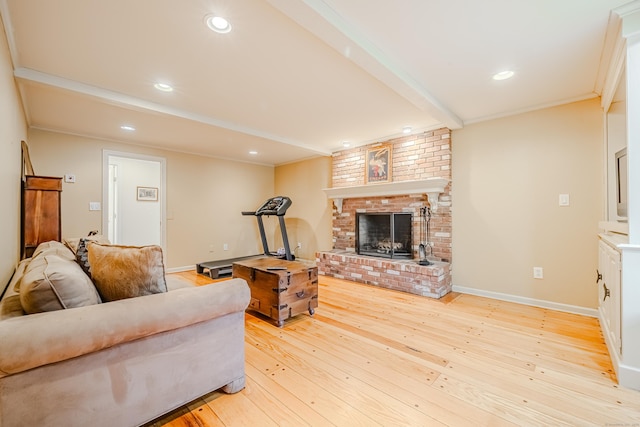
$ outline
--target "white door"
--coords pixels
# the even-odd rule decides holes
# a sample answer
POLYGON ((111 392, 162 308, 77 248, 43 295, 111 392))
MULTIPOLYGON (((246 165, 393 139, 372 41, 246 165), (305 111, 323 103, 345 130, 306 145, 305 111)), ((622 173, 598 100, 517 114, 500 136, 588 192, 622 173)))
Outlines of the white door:
POLYGON ((165 159, 156 157, 109 151, 103 152, 103 177, 104 181, 103 200, 103 233, 115 244, 140 246, 145 245, 159 245, 165 250, 165 159))

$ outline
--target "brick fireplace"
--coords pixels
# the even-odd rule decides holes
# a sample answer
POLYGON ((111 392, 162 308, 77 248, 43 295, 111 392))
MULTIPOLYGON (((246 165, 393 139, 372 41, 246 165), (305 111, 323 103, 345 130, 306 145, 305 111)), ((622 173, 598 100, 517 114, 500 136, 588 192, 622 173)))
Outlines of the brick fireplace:
POLYGON ((451 197, 450 193, 451 165, 450 129, 442 129, 390 140, 385 142, 338 152, 333 155, 332 187, 325 190, 334 203, 333 218, 333 251, 318 252, 316 260, 320 274, 332 276, 431 297, 439 298, 451 291, 451 197), (375 213, 411 213, 412 230, 411 259, 392 259, 356 254, 356 220, 358 213, 375 213), (365 169, 367 151, 382 145, 391 146, 390 178, 387 182, 366 184, 365 169), (433 264, 426 266, 418 264, 421 239, 421 207, 430 206, 428 259, 433 264))

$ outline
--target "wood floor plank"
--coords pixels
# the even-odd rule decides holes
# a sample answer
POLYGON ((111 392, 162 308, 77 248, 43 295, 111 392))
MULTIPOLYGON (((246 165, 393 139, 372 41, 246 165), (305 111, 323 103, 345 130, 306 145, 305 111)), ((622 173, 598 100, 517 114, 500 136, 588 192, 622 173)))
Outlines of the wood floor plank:
MULTIPOLYGON (((190 427, 262 425, 299 426, 445 425, 449 426, 640 425, 640 392, 618 386, 597 319, 465 294, 452 294, 438 300, 333 278, 319 276, 319 305, 313 318, 306 314, 288 320, 281 329, 259 316, 248 312, 245 317, 245 343, 247 387, 233 396, 218 392, 211 393, 151 423, 146 427, 190 427)), ((214 281, 194 272, 181 272, 181 276, 201 286, 214 281)))
MULTIPOLYGON (((193 415, 196 420, 198 426, 224 427, 225 426, 224 422, 220 419, 214 410, 209 406, 205 400, 205 397, 194 401, 187 405, 189 412, 193 415)), ((213 392, 212 395, 218 394, 218 392, 213 392)))
POLYGON ((258 357, 256 353, 264 353, 268 350, 275 358, 267 364, 268 368, 253 365, 257 368, 264 371, 268 370, 270 376, 283 387, 292 391, 296 396, 321 414, 330 414, 330 420, 337 425, 369 426, 380 425, 377 421, 369 417, 357 408, 352 407, 347 400, 339 398, 333 391, 322 387, 322 383, 326 383, 326 375, 314 376, 303 374, 294 369, 290 369, 287 363, 276 361, 280 355, 275 351, 279 348, 275 345, 262 345, 259 349, 255 345, 247 347, 247 357, 251 363, 259 359, 264 361, 264 357, 258 357))
POLYGON ((248 322, 247 328, 251 330, 258 329, 261 333, 250 334, 254 339, 253 344, 262 349, 266 344, 277 354, 287 359, 286 365, 300 374, 309 374, 315 378, 316 386, 334 394, 344 401, 348 401, 355 405, 369 417, 386 426, 427 425, 442 425, 438 421, 415 408, 415 404, 410 404, 399 400, 387 390, 374 387, 368 387, 364 381, 346 371, 344 363, 334 364, 329 363, 330 354, 324 349, 297 339, 288 339, 289 334, 283 334, 279 331, 271 328, 263 322, 248 322))
POLYGON ((417 409, 449 425, 466 425, 479 422, 484 425, 513 425, 486 411, 481 410, 463 401, 445 396, 432 386, 433 382, 441 374, 421 365, 416 359, 412 360, 383 345, 369 342, 351 331, 341 330, 322 321, 312 325, 296 325, 296 339, 312 344, 320 342, 325 343, 322 347, 328 351, 321 356, 334 366, 340 366, 343 371, 366 382, 368 386, 383 390, 395 397, 414 405, 417 409), (335 340, 336 344, 331 345, 335 340))
POLYGON ((246 367, 247 377, 256 385, 256 389, 251 392, 250 398, 256 400, 258 404, 262 407, 270 408, 269 416, 280 426, 305 426, 326 427, 334 425, 320 413, 302 401, 293 393, 275 381, 268 375, 261 372, 252 365, 247 363, 246 367), (257 397, 256 396, 258 391, 262 394, 257 397))
MULTIPOLYGON (((456 329, 454 322, 446 319, 446 327, 430 318, 426 328, 413 332, 420 343, 436 343, 436 345, 447 343, 453 347, 460 347, 461 343, 467 352, 475 348, 485 352, 486 347, 502 352, 495 357, 504 356, 504 360, 508 359, 503 350, 511 348, 520 353, 528 353, 528 359, 524 364, 532 367, 542 359, 546 358, 549 351, 540 352, 540 347, 545 346, 551 348, 555 345, 558 349, 557 354, 551 358, 554 364, 567 359, 571 368, 577 368, 575 357, 580 347, 571 346, 565 343, 560 345, 538 336, 533 340, 531 335, 526 335, 489 324, 480 324, 479 327, 468 326, 456 329), (465 337, 464 341, 454 342, 456 333, 461 334, 465 337), (505 344, 501 347, 496 347, 495 343, 501 339, 505 344), (569 348, 572 351, 568 354, 564 351, 569 348), (488 334, 492 334, 488 338, 484 336, 488 334)), ((371 310, 357 302, 351 303, 347 306, 337 307, 333 300, 323 306, 324 310, 336 317, 337 312, 341 318, 354 322, 358 322, 358 328, 380 329, 379 314, 366 314, 371 310), (335 311, 336 307, 344 311, 335 311)), ((592 344, 584 353, 589 356, 580 359, 584 363, 594 364, 589 370, 594 366, 600 369, 611 364, 605 347, 600 344, 598 353, 592 344)), ((415 329, 415 321, 407 323, 399 314, 395 314, 390 321, 396 328, 396 336, 406 334, 407 330, 415 329)), ((523 360, 513 359, 515 365, 521 364, 523 360)), ((394 332, 388 328, 386 335, 390 336, 394 332)))
POLYGON ((222 393, 212 393, 202 397, 206 404, 215 414, 217 419, 221 420, 225 426, 239 426, 254 427, 258 425, 266 427, 273 427, 279 425, 267 415, 264 409, 257 406, 256 402, 252 401, 249 397, 250 391, 241 393, 237 393, 233 395, 229 395, 222 393))

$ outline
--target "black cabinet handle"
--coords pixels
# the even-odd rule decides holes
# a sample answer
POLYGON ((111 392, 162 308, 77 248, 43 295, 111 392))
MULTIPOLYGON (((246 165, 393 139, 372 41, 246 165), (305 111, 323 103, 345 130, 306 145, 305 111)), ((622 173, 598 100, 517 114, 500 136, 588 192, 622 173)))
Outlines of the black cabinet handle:
POLYGON ((603 282, 604 294, 603 302, 605 301, 607 297, 610 297, 610 290, 611 289, 607 288, 606 283, 603 282))
POLYGON ((600 270, 595 271, 597 272, 597 276, 596 283, 598 283, 601 279, 602 281, 602 274, 598 271, 600 270))

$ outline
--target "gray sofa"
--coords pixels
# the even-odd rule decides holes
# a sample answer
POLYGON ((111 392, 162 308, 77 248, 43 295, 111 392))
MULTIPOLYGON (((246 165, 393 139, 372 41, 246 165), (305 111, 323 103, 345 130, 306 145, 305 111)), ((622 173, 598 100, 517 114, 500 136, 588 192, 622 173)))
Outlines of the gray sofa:
MULTIPOLYGON (((167 275, 166 280, 168 292, 25 315, 20 298, 20 288, 26 286, 23 279, 29 264, 39 255, 37 250, 33 258, 21 261, 0 302, 0 427, 33 426, 134 426, 143 424, 200 396, 220 388, 231 394, 244 388, 244 312, 250 300, 250 291, 245 280, 235 279, 196 287, 167 275)), ((50 277, 54 258, 75 262, 63 245, 57 243, 40 252, 57 254, 47 258, 50 277)))

